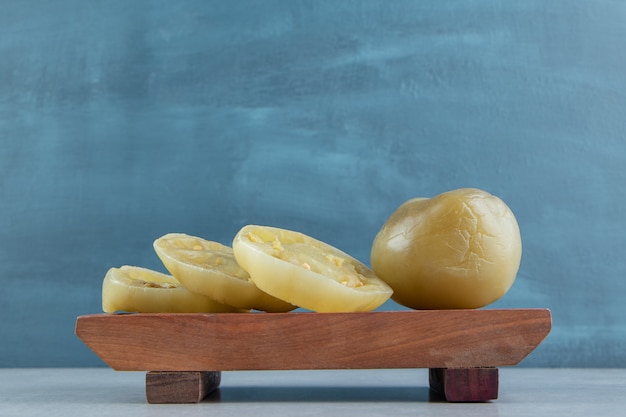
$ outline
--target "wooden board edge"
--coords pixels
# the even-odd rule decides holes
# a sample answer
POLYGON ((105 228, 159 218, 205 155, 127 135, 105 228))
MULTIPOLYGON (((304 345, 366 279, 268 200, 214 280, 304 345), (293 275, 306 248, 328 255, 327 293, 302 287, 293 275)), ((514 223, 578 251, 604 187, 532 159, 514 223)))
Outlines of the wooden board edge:
MULTIPOLYGON (((115 315, 97 314, 78 316, 76 321, 75 334, 108 365, 113 369, 131 371, 187 371, 199 369, 193 365, 188 365, 177 368, 177 360, 167 366, 139 364, 129 361, 123 365, 103 352, 113 346, 100 343, 98 331, 98 322, 104 320, 109 330, 117 333, 116 324, 129 318, 133 321, 149 315, 133 314, 123 314, 115 315), (82 333, 87 327, 87 334, 82 333), (94 333, 97 340, 94 344, 94 333)), ((439 362, 419 363, 413 362, 406 367, 411 368, 421 368, 459 366, 475 367, 496 366, 512 366, 520 362, 539 346, 548 335, 551 329, 552 323, 551 310, 544 308, 534 308, 530 309, 506 309, 456 310, 437 310, 449 315, 464 314, 472 315, 474 311, 479 312, 483 315, 490 312, 497 314, 500 310, 510 314, 516 312, 522 314, 526 321, 536 324, 532 330, 534 346, 525 354, 507 362, 465 361, 455 364, 439 362)), ((375 315, 380 319, 388 316, 397 319, 427 311, 429 315, 438 314, 432 310, 405 310, 400 311, 382 311, 367 313, 274 313, 270 315, 266 313, 233 314, 229 313, 214 314, 192 313, 175 314, 178 319, 189 317, 197 320, 199 315, 205 317, 209 320, 215 319, 224 320, 227 324, 231 316, 236 323, 242 322, 255 324, 256 317, 264 317, 260 320, 267 322, 270 317, 292 317, 301 314, 306 316, 305 322, 319 314, 332 321, 333 315, 341 316, 341 320, 349 318, 358 318, 363 321, 369 315, 375 315)), ((268 366, 253 369, 246 367, 239 369, 226 367, 219 370, 252 370, 295 369, 350 369, 345 367, 302 367, 298 364, 294 366, 285 368, 268 366)), ((150 321, 157 320, 170 320, 174 314, 163 313, 150 314, 150 321)), ((384 363, 380 366, 368 366, 362 369, 379 369, 405 367, 395 363, 392 367, 384 363)), ((214 362, 200 366, 212 370, 216 368, 214 362)), ((109 344, 113 340, 109 336, 109 344)), ((230 357, 225 359, 230 362, 230 357)))

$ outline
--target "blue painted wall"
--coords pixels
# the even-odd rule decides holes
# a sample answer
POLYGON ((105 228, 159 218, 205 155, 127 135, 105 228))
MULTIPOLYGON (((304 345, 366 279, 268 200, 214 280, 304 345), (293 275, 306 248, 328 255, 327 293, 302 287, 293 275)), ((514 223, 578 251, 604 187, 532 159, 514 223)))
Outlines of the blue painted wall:
POLYGON ((524 241, 523 259, 515 286, 495 307, 551 307, 555 329, 523 366, 626 366, 626 263, 623 256, 626 245, 626 3, 602 1, 260 1, 118 1, 95 2, 61 1, 3 1, 0 21, 0 366, 96 366, 102 363, 73 335, 75 316, 100 312, 100 283, 108 267, 132 264, 164 270, 150 245, 155 238, 167 232, 184 232, 227 243, 245 223, 260 223, 299 230, 338 246, 368 264, 371 241, 388 215, 405 200, 467 186, 482 188, 502 197, 517 215, 524 241))

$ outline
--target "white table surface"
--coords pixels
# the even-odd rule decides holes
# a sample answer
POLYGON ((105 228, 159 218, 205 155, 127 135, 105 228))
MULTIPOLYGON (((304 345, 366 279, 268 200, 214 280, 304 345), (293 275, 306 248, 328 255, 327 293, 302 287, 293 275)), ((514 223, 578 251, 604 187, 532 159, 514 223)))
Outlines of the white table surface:
POLYGON ((442 402, 429 397, 427 369, 399 370, 290 371, 223 372, 221 388, 200 404, 163 405, 147 404, 145 397, 145 372, 117 372, 107 368, 67 369, 0 369, 0 416, 26 417, 31 416, 91 416, 235 416, 239 417, 288 416, 395 416, 479 416, 483 417, 502 416, 546 416, 555 417, 626 416, 626 369, 539 369, 515 368, 500 368, 499 398, 491 402, 463 404, 442 402))

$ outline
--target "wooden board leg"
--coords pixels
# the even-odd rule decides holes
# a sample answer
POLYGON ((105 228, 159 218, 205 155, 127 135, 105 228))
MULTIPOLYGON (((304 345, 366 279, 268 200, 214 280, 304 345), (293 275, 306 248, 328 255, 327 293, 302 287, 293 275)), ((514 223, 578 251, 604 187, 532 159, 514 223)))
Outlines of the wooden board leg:
POLYGON ((498 368, 492 367, 486 367, 484 368, 433 368, 429 369, 429 382, 430 388, 449 402, 477 402, 497 399, 498 395, 498 368))
POLYGON ((149 371, 146 375, 146 395, 148 403, 155 404, 178 403, 196 403, 201 401, 209 394, 219 387, 221 380, 221 371, 187 371, 183 372, 173 371, 149 371))

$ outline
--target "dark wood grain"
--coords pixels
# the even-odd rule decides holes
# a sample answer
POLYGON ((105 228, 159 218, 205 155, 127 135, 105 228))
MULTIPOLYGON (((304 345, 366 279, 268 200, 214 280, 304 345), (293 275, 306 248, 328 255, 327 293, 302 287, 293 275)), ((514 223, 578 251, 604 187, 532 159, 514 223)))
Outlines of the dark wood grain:
POLYGON ((209 394, 219 387, 221 380, 221 371, 189 371, 185 372, 165 371, 151 371, 146 373, 146 396, 148 403, 158 404, 175 403, 196 403, 201 401, 209 394))
POLYGON ((499 310, 459 310, 372 312, 368 313, 194 314, 159 314, 93 315, 77 317, 76 335, 114 370, 157 371, 333 369, 438 368, 464 368, 504 366, 517 364, 539 345, 551 329, 551 315, 548 309, 503 309, 499 310))
POLYGON ((499 382, 498 373, 498 369, 494 367, 487 368, 434 368, 429 369, 429 380, 430 388, 448 402, 479 402, 497 399, 499 382))

